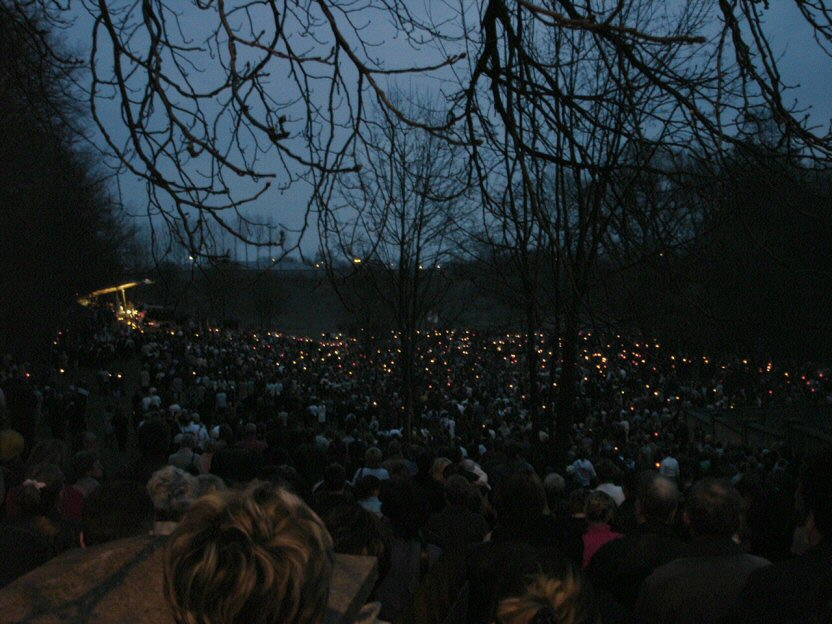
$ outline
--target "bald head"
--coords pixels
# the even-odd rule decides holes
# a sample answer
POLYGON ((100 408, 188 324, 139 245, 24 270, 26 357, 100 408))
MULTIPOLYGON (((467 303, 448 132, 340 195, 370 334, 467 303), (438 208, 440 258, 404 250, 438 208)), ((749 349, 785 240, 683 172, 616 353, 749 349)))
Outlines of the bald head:
POLYGON ((663 524, 672 524, 680 499, 680 495, 677 485, 671 480, 656 473, 652 472, 644 475, 641 481, 637 496, 637 508, 642 521, 663 524))

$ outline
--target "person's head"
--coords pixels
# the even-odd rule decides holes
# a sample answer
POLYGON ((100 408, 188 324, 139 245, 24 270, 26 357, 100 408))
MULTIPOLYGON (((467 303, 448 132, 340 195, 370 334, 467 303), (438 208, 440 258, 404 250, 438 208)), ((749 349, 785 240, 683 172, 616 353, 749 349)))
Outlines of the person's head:
POLYGON ((225 483, 221 477, 211 474, 201 474, 196 477, 197 485, 197 492, 196 497, 199 498, 212 492, 221 491, 225 491, 227 488, 225 483))
POLYGON ((438 457, 433 462, 431 470, 431 475, 433 479, 440 482, 444 482, 445 478, 445 469, 452 464, 451 460, 445 457, 438 457))
POLYGON ((328 600, 333 561, 331 538, 321 520, 295 495, 267 484, 255 483, 243 491, 216 492, 200 499, 182 520, 166 545, 164 581, 165 595, 173 610, 175 619, 180 623, 219 622, 226 624, 271 624, 281 622, 317 624, 323 620, 328 600))
POLYGON ((118 481, 103 484, 91 492, 85 502, 82 514, 82 546, 89 547, 132 536, 146 535, 153 529, 155 516, 154 504, 146 488, 134 482, 118 481))
POLYGON ((426 519, 427 511, 423 501, 418 495, 411 481, 399 479, 384 480, 380 493, 380 498, 382 505, 381 510, 384 516, 388 519, 393 530, 396 535, 405 539, 412 539, 417 536, 420 526, 426 519))
POLYGON ((223 448, 224 448, 224 444, 218 440, 213 439, 209 439, 205 445, 204 451, 212 455, 223 448))
POLYGON ((569 494, 568 503, 568 512, 574 517, 585 517, 585 506, 589 491, 580 487, 579 489, 574 490, 569 494))
POLYGON ((196 439, 194 435, 190 433, 185 433, 180 436, 179 444, 180 448, 192 450, 196 447, 196 439))
POLYGON ((543 483, 548 507, 552 515, 559 516, 565 514, 567 509, 566 488, 566 482, 563 476, 557 473, 549 473, 544 479, 543 483))
POLYGON ((340 464, 336 463, 332 463, 324 470, 324 490, 331 492, 340 492, 346 487, 347 476, 345 468, 340 464))
POLYGON ((739 494, 736 490, 728 481, 719 479, 704 479, 695 483, 688 495, 685 511, 685 518, 693 535, 703 537, 722 537, 729 538, 736 534, 740 527, 742 502, 739 494))
POLYGON ((544 480, 544 487, 547 493, 547 495, 551 493, 553 496, 562 497, 566 494, 566 482, 563 476, 557 473, 549 473, 544 480))
POLYGON ((145 457, 155 457, 167 455, 170 442, 170 430, 167 424, 162 420, 156 419, 152 419, 145 422, 139 428, 137 432, 137 442, 141 455, 145 457))
POLYGON ((447 480, 445 484, 445 496, 448 504, 454 506, 469 507, 471 502, 477 495, 476 488, 463 475, 452 475, 447 480))
POLYGON ((806 519, 807 526, 814 535, 816 541, 832 539, 832 482, 829 477, 832 472, 832 453, 826 452, 811 459, 804 468, 800 478, 798 492, 798 499, 800 510, 806 519))
POLYGON ((198 486, 196 478, 180 468, 168 465, 156 471, 148 481, 147 488, 155 507, 157 520, 172 521, 178 520, 181 515, 189 508, 197 496, 198 486))
POLYGON ((38 441, 33 447, 27 460, 27 464, 31 466, 38 464, 54 464, 62 469, 66 469, 70 456, 70 447, 62 440, 51 438, 47 438, 38 441))
POLYGON ((636 507, 636 512, 639 522, 647 522, 661 524, 672 524, 679 504, 680 494, 675 482, 651 471, 643 476, 637 492, 636 507))
POLYGON ((103 478, 103 468, 99 459, 97 452, 89 450, 83 450, 74 455, 71 463, 72 467, 71 473, 76 480, 87 477, 91 477, 99 480, 103 478))
POLYGON ((423 447, 411 447, 413 455, 417 468, 417 473, 422 476, 431 474, 433 459, 432 455, 423 447))
POLYGON ((244 432, 246 437, 255 437, 257 433, 257 427, 256 423, 252 422, 248 422, 245 426, 244 432))
POLYGON ((622 475, 621 471, 611 460, 604 458, 595 465, 598 483, 620 483, 622 475))
POLYGON ((403 451, 401 442, 397 440, 392 440, 389 444, 387 448, 387 457, 398 457, 402 456, 403 451))
POLYGON ((227 446, 233 445, 234 439, 234 431, 230 425, 224 423, 218 426, 217 433, 217 439, 223 443, 227 446))
POLYGON ((642 474, 634 471, 628 471, 624 473, 621 486, 626 499, 630 499, 636 497, 642 474))
POLYGON ((220 477, 231 486, 236 484, 243 485, 256 478, 263 465, 263 457, 244 448, 227 448, 213 456, 211 464, 211 473, 220 477))
POLYGON ((360 478, 353 487, 353 494, 356 500, 360 501, 374 496, 378 496, 382 481, 373 475, 367 475, 360 478))
POLYGON ((17 460, 22 456, 25 448, 25 442, 23 436, 18 432, 11 429, 2 429, 0 432, 0 463, 5 463, 17 460))
POLYGON ((524 593, 520 595, 503 599, 498 606, 495 620, 497 624, 535 624, 542 623, 573 624, 595 624, 601 621, 590 589, 583 581, 581 575, 570 566, 560 575, 540 574, 532 577, 524 593))
POLYGON ((546 503, 545 492, 542 484, 537 476, 519 470, 503 481, 496 492, 495 505, 499 522, 502 526, 513 525, 523 525, 529 520, 537 518, 544 512, 546 503))
POLYGON ((322 519, 332 539, 335 553, 377 557, 379 562, 379 581, 385 577, 390 567, 391 548, 389 531, 385 528, 380 519, 357 503, 347 503, 330 508, 323 514, 322 519))
POLYGON ((61 492, 65 483, 64 475, 60 468, 54 464, 43 463, 31 465, 26 469, 23 482, 15 497, 15 502, 24 514, 29 515, 47 516, 56 512, 61 492))
POLYGON ((80 450, 84 450, 97 451, 98 445, 97 437, 95 433, 90 431, 85 431, 80 434, 80 450))
POLYGON ((615 510, 615 502, 609 495, 602 491, 594 490, 587 495, 584 507, 585 516, 587 521, 592 524, 608 524, 612 519, 613 514, 615 510))
POLYGON ((365 453, 365 460, 367 468, 377 468, 382 464, 383 455, 380 449, 376 447, 370 447, 365 453))

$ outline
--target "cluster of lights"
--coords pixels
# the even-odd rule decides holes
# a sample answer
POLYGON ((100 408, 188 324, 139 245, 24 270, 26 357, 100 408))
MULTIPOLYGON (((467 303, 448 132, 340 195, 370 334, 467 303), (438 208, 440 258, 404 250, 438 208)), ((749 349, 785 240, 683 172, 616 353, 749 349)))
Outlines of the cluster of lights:
MULTIPOLYGON (((557 376, 547 370, 558 367, 559 359, 542 332, 532 334, 512 333, 496 336, 461 330, 430 330, 416 330, 419 337, 414 353, 415 369, 429 391, 438 387, 453 388, 458 383, 457 374, 477 382, 501 380, 502 390, 522 401, 529 399, 522 389, 523 366, 529 348, 536 354, 542 383, 558 386, 557 376)), ((374 370, 393 380, 399 372, 403 336, 393 329, 366 354, 356 338, 321 333, 319 338, 291 337, 276 331, 246 334, 249 349, 270 365, 283 366, 297 373, 317 372, 322 366, 344 378, 354 377, 364 371, 374 370)), ((660 367, 677 371, 706 369, 719 380, 729 365, 722 362, 713 363, 708 356, 691 356, 663 352, 659 341, 642 341, 628 344, 620 339, 597 345, 590 332, 581 333, 578 352, 579 370, 578 380, 584 384, 613 378, 619 370, 646 370, 658 374, 660 367)), ((632 399, 647 398, 653 402, 666 405, 679 404, 684 398, 679 394, 667 392, 655 381, 656 377, 648 377, 628 400, 629 390, 619 389, 622 408, 636 412, 632 399)), ((752 369, 786 385, 791 384, 791 372, 778 370, 770 360, 752 369)), ((238 335, 210 327, 204 335, 196 332, 187 337, 210 341, 219 339, 238 346, 238 335)), ((812 376, 802 375, 799 384, 808 392, 816 392, 824 375, 819 371, 812 376)), ((128 323, 140 321, 139 310, 124 307, 120 321, 128 323)), ((751 358, 735 359, 731 369, 752 366, 751 358)), ((770 386, 762 390, 770 397, 775 393, 770 386)), ((170 330, 165 333, 175 338, 177 331, 170 330)), ((541 402, 538 406, 546 409, 547 403, 541 402)))

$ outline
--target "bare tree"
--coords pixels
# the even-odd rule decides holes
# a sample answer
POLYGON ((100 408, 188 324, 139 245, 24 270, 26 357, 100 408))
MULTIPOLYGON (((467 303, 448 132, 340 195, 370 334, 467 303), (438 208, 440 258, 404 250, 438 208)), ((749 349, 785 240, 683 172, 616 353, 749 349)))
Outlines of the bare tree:
MULTIPOLYGON (((582 13, 570 2, 535 5, 521 0, 513 4, 496 0, 487 3, 478 53, 461 104, 464 108, 481 195, 493 218, 514 228, 528 223, 528 210, 539 228, 538 251, 547 248, 554 288, 552 328, 559 348, 560 376, 551 378, 550 397, 545 401, 559 458, 562 462, 569 443, 576 407, 581 328, 593 317, 588 298, 605 246, 618 241, 624 232, 626 202, 621 201, 640 180, 642 172, 657 168, 656 152, 685 147, 680 141, 694 142, 699 154, 719 153, 722 132, 713 132, 714 124, 697 113, 702 91, 707 88, 711 68, 694 63, 704 41, 690 33, 705 27, 706 3, 687 2, 672 19, 652 2, 596 2, 582 13), (678 94, 685 84, 691 99, 680 101, 678 94), (506 189, 512 189, 511 207, 506 211, 506 189), (568 8, 568 16, 555 11, 555 5, 568 8), (668 36, 654 35, 671 24, 668 36)), ((537 358, 530 346, 529 380, 534 378, 537 358)))
MULTIPOLYGON (((367 0, 345 3, 322 0, 195 0, 186 4, 160 0, 132 3, 85 0, 84 6, 93 17, 90 103, 101 133, 126 170, 150 183, 149 213, 172 228, 195 255, 211 254, 205 242, 208 221, 248 244, 259 245, 240 224, 249 219, 242 207, 261 198, 273 185, 282 190, 302 180, 311 189, 310 207, 328 194, 333 175, 356 170, 355 149, 364 130, 368 101, 402 121, 407 117, 387 96, 384 84, 388 77, 435 71, 458 60, 458 56, 427 55, 429 41, 440 34, 428 21, 414 14, 405 0, 367 0), (374 49, 388 37, 400 39, 423 60, 404 66, 387 66, 374 49), (376 33, 366 27, 375 21, 376 33), (119 115, 111 114, 115 103, 119 115)), ((446 122, 431 127, 408 119, 412 124, 440 133, 446 122)))
MULTIPOLYGON (((541 227, 533 208, 531 197, 523 186, 515 183, 517 160, 511 156, 496 160, 495 168, 500 170, 499 177, 507 182, 500 194, 481 203, 482 215, 464 248, 472 267, 470 278, 479 289, 485 291, 519 315, 526 336, 525 353, 525 392, 520 396, 526 396, 529 415, 537 430, 545 430, 547 425, 538 419, 545 409, 545 404, 541 404, 541 371, 547 367, 547 358, 541 356, 538 336, 546 317, 546 304, 552 296, 550 247, 546 233, 541 227)), ((538 189, 538 196, 544 195, 543 189, 538 189)), ((550 373, 556 368, 549 363, 550 373)), ((540 179, 538 184, 543 185, 545 180, 540 179)))
MULTIPOLYGON (((443 275, 443 266, 449 259, 452 245, 457 244, 454 235, 465 212, 466 168, 458 151, 445 141, 395 120, 382 118, 366 144, 360 173, 344 177, 338 196, 341 201, 333 220, 328 212, 320 218, 319 226, 328 268, 333 274, 344 259, 354 267, 355 277, 366 284, 366 292, 387 311, 398 334, 398 372, 401 379, 403 426, 409 438, 415 402, 418 331, 424 327, 428 315, 437 311, 448 288, 448 282, 443 275)), ((345 301, 349 307, 373 305, 367 301, 345 301)))
MULTIPOLYGON (((193 0, 185 4, 162 0, 132 3, 109 0, 80 0, 92 20, 90 105, 102 135, 125 168, 148 182, 150 214, 169 225, 194 254, 208 254, 204 239, 208 220, 243 240, 249 238, 237 225, 237 213, 275 186, 283 189, 302 180, 310 189, 309 209, 326 210, 338 174, 354 170, 366 128, 368 103, 392 117, 440 136, 459 119, 466 123, 471 147, 498 142, 505 131, 524 159, 589 168, 594 166, 577 147, 571 155, 562 146, 582 144, 578 134, 602 130, 610 107, 632 108, 646 92, 662 101, 646 124, 626 123, 618 132, 633 142, 697 148, 709 157, 736 143, 737 130, 752 109, 763 107, 781 124, 792 149, 828 163, 832 147, 829 129, 815 126, 804 110, 789 102, 789 76, 781 76, 779 50, 772 46, 767 15, 773 10, 767 0, 696 0, 672 3, 631 0, 479 0, 415 11, 407 0, 193 0), (387 94, 391 80, 429 74, 445 79, 452 72, 461 86, 449 101, 453 112, 438 123, 422 123, 409 117, 387 94), (549 35, 581 35, 584 55, 612 79, 602 92, 575 90, 564 79, 563 51, 539 45, 549 35), (549 128, 545 142, 534 142, 518 122, 517 107, 549 128), (413 61, 396 67, 385 62, 382 45, 399 40, 413 61), (568 109, 581 121, 580 131, 569 127, 560 112, 568 109), (459 63, 467 54, 471 64, 459 63)), ((811 31, 820 54, 828 56, 832 50, 832 11, 825 0, 794 0, 789 6, 811 31)), ((76 5, 48 0, 3 0, 3 8, 37 7, 57 25, 76 5)), ((299 241, 308 226, 308 218, 295 239, 299 241)))

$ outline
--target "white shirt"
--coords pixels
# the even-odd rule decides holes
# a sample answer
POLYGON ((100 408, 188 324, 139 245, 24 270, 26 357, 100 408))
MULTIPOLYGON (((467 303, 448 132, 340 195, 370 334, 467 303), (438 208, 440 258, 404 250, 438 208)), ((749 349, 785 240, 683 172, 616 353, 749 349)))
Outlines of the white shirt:
POLYGON ((227 394, 221 391, 216 394, 215 399, 215 407, 218 409, 226 409, 228 404, 227 401, 227 394))
POLYGON ((204 448, 209 439, 209 435, 205 426, 200 423, 189 423, 184 429, 184 431, 193 434, 196 440, 196 446, 200 448, 204 448))
POLYGON ((361 478, 365 476, 374 476, 381 480, 389 480, 389 474, 387 470, 383 468, 372 468, 362 467, 357 470, 353 478, 352 483, 354 484, 361 478))
POLYGON ((187 470, 192 467, 196 471, 200 473, 204 473, 204 468, 200 460, 201 456, 190 449, 186 448, 180 448, 177 452, 169 456, 169 464, 183 470, 187 470))
POLYGON ((680 469, 678 461, 671 456, 667 456, 661 461, 659 471, 660 475, 672 479, 677 479, 679 475, 680 469))
POLYGON ((591 461, 587 459, 577 459, 572 465, 576 477, 583 487, 588 487, 590 484, 592 479, 596 477, 596 473, 593 465, 591 461))

